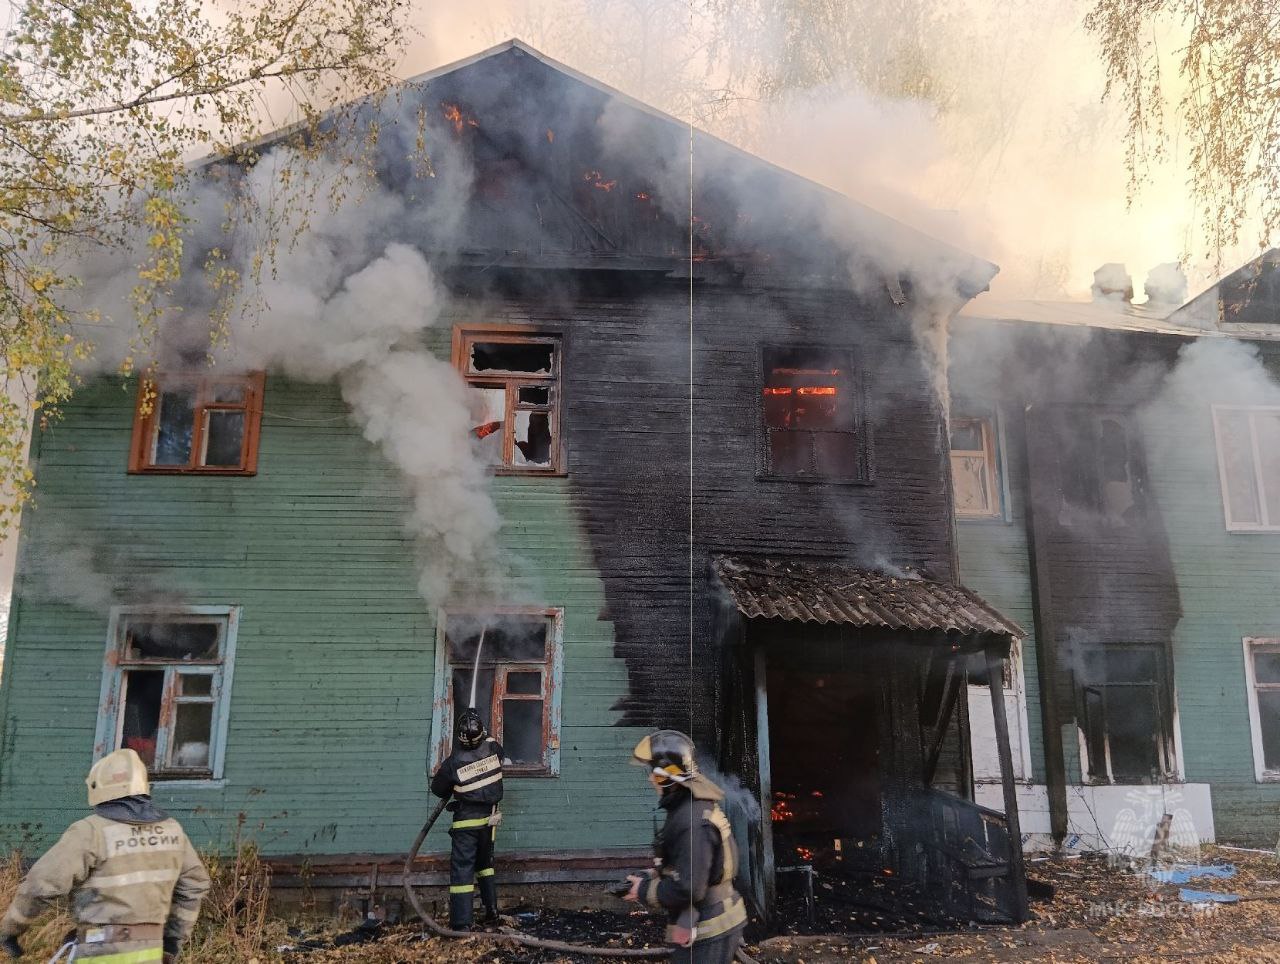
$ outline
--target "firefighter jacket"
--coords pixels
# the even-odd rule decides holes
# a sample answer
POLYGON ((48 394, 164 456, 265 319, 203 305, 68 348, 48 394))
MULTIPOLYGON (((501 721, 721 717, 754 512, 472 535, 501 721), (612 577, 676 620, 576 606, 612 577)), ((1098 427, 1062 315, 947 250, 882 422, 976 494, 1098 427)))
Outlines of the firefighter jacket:
POLYGON ((746 923, 745 904, 732 885, 737 867, 737 853, 729 821, 719 806, 724 794, 714 783, 702 776, 696 776, 684 785, 673 786, 664 793, 660 805, 668 813, 655 844, 656 870, 641 887, 640 896, 651 907, 665 911, 668 918, 668 940, 672 939, 674 928, 696 929, 695 942, 714 939, 746 923))
POLYGON ((179 823, 156 810, 150 811, 163 819, 152 823, 129 823, 113 820, 96 813, 72 824, 58 841, 30 869, 0 922, 0 937, 20 936, 51 901, 70 894, 71 914, 81 927, 97 925, 162 925, 165 947, 180 947, 191 935, 204 897, 211 885, 209 876, 179 823))
POLYGON ((430 790, 436 797, 454 799, 454 828, 464 821, 490 817, 503 797, 503 751, 501 745, 490 736, 472 749, 459 747, 443 762, 431 780, 430 790))

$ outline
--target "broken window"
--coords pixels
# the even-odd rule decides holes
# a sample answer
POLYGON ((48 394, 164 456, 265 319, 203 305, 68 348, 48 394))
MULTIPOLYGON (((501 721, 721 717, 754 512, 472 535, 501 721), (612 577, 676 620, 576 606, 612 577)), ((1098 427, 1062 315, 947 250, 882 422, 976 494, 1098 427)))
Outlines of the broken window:
POLYGON ((1222 490, 1227 528, 1233 530, 1280 530, 1280 408, 1251 408, 1218 406, 1213 409, 1222 490))
POLYGON ((443 695, 437 751, 441 759, 447 753, 457 712, 471 705, 473 684, 475 706, 493 737, 502 744, 510 772, 545 776, 559 772, 558 693, 553 683, 559 659, 559 643, 556 611, 490 613, 450 613, 444 619, 443 647, 444 665, 447 669, 447 689, 443 695))
POLYGON ((1171 703, 1165 678, 1163 649, 1155 646, 1106 646, 1083 650, 1078 677, 1083 740, 1088 776, 1092 782, 1126 784, 1158 782, 1173 775, 1169 736, 1171 703))
POLYGON ((136 408, 129 472, 235 474, 254 474, 256 467, 264 378, 262 373, 244 376, 166 376, 142 382, 136 408))
POLYGON ((1059 469, 1062 499, 1059 509, 1059 524, 1066 526, 1099 525, 1114 529, 1128 527, 1142 510, 1140 503, 1139 455, 1126 418, 1120 415, 1083 411, 1074 413, 1060 424, 1059 469))
POLYGON ((472 390, 473 432, 477 448, 486 462, 503 471, 529 473, 553 473, 559 471, 559 341, 555 336, 514 333, 509 330, 459 330, 455 333, 455 359, 472 390))
POLYGON ((1003 510, 999 458, 995 420, 993 415, 956 415, 951 418, 950 439, 950 457, 955 511, 958 518, 973 519, 1003 518, 1003 510))
POLYGON ((764 475, 781 478, 863 481, 868 476, 859 424, 859 400, 849 352, 826 348, 766 348, 763 353, 764 383, 762 389, 764 475))
POLYGON ((229 670, 234 641, 235 611, 227 607, 199 607, 194 610, 166 613, 120 610, 114 615, 108 647, 103 703, 95 752, 98 757, 119 748, 131 748, 140 755, 154 779, 207 779, 221 776, 222 728, 229 691, 229 670))

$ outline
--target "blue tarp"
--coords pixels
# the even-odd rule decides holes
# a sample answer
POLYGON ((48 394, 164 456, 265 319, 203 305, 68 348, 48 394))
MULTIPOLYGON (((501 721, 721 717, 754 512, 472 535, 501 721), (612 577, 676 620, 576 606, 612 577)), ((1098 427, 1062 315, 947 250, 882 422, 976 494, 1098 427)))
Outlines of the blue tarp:
POLYGON ((1179 865, 1169 869, 1147 871, 1149 877, 1161 883, 1185 884, 1193 880, 1202 878, 1217 879, 1230 879, 1236 875, 1236 867, 1231 864, 1222 864, 1218 865, 1179 865))
POLYGON ((1239 901, 1239 895, 1195 890, 1187 888, 1181 888, 1179 892, 1179 901, 1191 903, 1234 903, 1239 901))

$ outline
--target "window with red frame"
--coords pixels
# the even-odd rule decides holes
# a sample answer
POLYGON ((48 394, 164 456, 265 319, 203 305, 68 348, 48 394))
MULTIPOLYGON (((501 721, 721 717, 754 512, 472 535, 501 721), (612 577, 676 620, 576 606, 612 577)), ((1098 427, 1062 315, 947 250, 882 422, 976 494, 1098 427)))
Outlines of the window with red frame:
POLYGON ((142 382, 136 406, 129 470, 134 473, 251 475, 255 474, 265 376, 262 372, 242 376, 164 375, 142 382))

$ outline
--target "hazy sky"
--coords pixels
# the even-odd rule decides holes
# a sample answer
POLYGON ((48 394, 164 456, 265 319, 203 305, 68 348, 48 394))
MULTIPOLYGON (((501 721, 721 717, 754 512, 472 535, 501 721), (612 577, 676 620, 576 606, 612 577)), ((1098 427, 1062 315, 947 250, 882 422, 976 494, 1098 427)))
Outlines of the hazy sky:
MULTIPOLYGON (((416 36, 401 65, 406 77, 472 54, 509 36, 518 36, 547 54, 663 109, 688 117, 691 110, 703 126, 761 155, 1001 264, 992 293, 1008 297, 1086 297, 1094 268, 1106 262, 1125 262, 1134 278, 1139 300, 1145 273, 1158 263, 1185 258, 1193 294, 1215 275, 1195 228, 1195 210, 1186 195, 1182 156, 1175 136, 1168 165, 1154 172, 1132 206, 1127 205, 1121 110, 1102 101, 1103 78, 1094 41, 1080 26, 1087 5, 1071 0, 1004 1, 951 0, 952 26, 934 40, 935 71, 954 89, 953 105, 941 118, 928 104, 878 98, 846 85, 767 105, 746 99, 717 114, 708 107, 706 90, 721 78, 708 75, 701 46, 707 23, 691 17, 686 3, 663 0, 501 0, 484 4, 423 6, 415 15, 416 36)), ((1223 266, 1230 269, 1253 254, 1248 248, 1223 254, 1223 266)))

